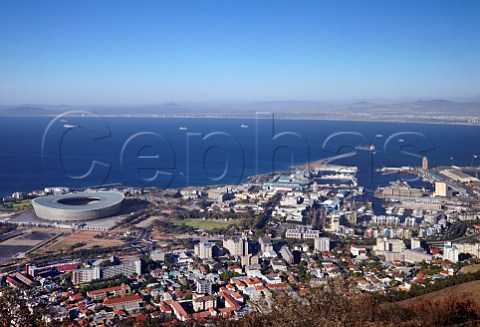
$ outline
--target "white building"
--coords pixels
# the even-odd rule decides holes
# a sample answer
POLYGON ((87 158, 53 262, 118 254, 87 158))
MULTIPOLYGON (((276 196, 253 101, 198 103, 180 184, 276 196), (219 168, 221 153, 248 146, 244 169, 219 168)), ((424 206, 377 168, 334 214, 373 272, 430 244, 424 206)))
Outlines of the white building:
POLYGON ((384 251, 401 252, 405 249, 405 245, 403 241, 404 240, 398 239, 377 238, 377 242, 373 249, 377 255, 382 255, 384 251))
POLYGON ((273 245, 270 239, 271 238, 264 237, 260 237, 259 240, 260 245, 261 249, 261 252, 264 253, 268 252, 271 250, 273 250, 273 245))
POLYGON ((454 263, 458 262, 459 260, 459 255, 460 253, 456 245, 452 245, 452 243, 450 242, 448 242, 444 244, 443 257, 446 260, 448 260, 454 263))
POLYGON ((314 240, 314 250, 318 252, 330 251, 330 238, 326 237, 316 237, 314 240))
POLYGON ((155 250, 157 251, 152 251, 150 254, 150 259, 154 260, 155 261, 164 261, 165 259, 165 252, 161 250, 155 250))
POLYGON ((234 238, 224 239, 223 242, 223 247, 225 247, 229 252, 232 256, 244 256, 248 254, 249 250, 248 239, 244 237, 232 237, 234 238))
POLYGON ((460 253, 464 253, 469 254, 478 258, 480 258, 480 243, 452 243, 452 245, 456 246, 459 252, 460 253))
POLYGON ((437 197, 447 197, 448 195, 448 187, 446 183, 444 182, 435 182, 435 189, 434 196, 437 197))
POLYGON ((411 249, 421 248, 421 240, 420 242, 419 238, 415 237, 416 238, 411 238, 411 249))
POLYGON ((294 258, 293 254, 290 249, 287 245, 286 245, 282 247, 280 253, 285 262, 286 262, 289 264, 293 264, 294 262, 294 258))
POLYGON ((299 228, 287 229, 286 232, 285 237, 287 238, 302 239, 314 239, 320 235, 320 231, 318 230, 312 229, 309 227, 297 227, 299 228))
POLYGON ((212 285, 211 281, 207 279, 203 279, 197 278, 196 281, 196 292, 199 294, 211 294, 212 292, 212 285))
POLYGON ((119 275, 127 276, 128 277, 134 274, 141 275, 141 259, 137 259, 129 263, 127 263, 105 267, 99 267, 79 269, 72 271, 72 282, 75 284, 90 282, 95 279, 105 279, 113 277, 119 275))
POLYGON ((202 259, 210 259, 213 257, 212 250, 212 246, 209 242, 205 240, 201 240, 200 242, 194 245, 194 252, 196 256, 202 259))

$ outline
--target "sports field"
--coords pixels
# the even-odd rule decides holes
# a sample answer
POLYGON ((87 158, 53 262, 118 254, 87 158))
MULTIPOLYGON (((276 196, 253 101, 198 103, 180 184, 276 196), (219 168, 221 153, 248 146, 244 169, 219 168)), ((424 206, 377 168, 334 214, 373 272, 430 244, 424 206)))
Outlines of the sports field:
POLYGON ((96 245, 103 247, 109 247, 113 246, 122 245, 123 241, 115 239, 99 238, 94 237, 102 233, 100 231, 76 230, 67 236, 62 238, 51 246, 48 248, 51 250, 63 250, 68 249, 73 246, 78 245, 77 249, 84 248, 82 249, 90 248, 96 245))
POLYGON ((236 224, 238 223, 233 221, 216 220, 212 220, 192 219, 187 219, 185 220, 175 221, 176 224, 182 224, 190 226, 194 228, 205 230, 211 230, 217 228, 225 228, 231 225, 236 224))
POLYGON ((7 202, 2 205, 0 205, 0 214, 3 213, 19 212, 20 211, 30 210, 32 207, 30 200, 20 200, 22 201, 14 202, 7 202))

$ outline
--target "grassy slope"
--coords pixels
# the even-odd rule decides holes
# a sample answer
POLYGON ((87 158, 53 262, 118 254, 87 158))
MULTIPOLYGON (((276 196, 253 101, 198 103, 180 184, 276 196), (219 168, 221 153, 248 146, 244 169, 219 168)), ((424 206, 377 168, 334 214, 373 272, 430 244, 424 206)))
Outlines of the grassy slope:
POLYGON ((433 301, 442 300, 446 299, 450 297, 456 297, 462 299, 471 299, 475 301, 480 306, 480 281, 473 281, 446 288, 442 290, 436 291, 420 296, 410 299, 399 302, 402 306, 408 306, 422 300, 426 300, 433 301))

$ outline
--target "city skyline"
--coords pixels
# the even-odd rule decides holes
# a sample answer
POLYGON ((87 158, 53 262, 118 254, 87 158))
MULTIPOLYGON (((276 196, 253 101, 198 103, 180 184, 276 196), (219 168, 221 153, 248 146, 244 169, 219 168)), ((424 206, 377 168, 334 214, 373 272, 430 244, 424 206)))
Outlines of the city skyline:
POLYGON ((286 1, 250 2, 182 2, 152 1, 119 3, 107 1, 101 3, 89 1, 67 3, 56 1, 38 3, 23 1, 3 1, 0 5, 0 18, 2 22, 0 62, 0 105, 30 104, 107 105, 145 105, 179 101, 194 102, 303 100, 320 101, 379 98, 468 98, 479 96, 480 70, 480 42, 478 36, 480 22, 476 19, 480 6, 477 2, 402 2, 388 3, 379 1, 334 3, 307 1, 291 3, 286 1))

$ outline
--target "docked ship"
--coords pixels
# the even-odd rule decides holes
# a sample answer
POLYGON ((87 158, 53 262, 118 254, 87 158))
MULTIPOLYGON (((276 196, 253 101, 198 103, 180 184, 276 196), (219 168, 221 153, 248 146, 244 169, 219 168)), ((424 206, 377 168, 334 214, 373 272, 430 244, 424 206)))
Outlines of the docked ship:
POLYGON ((333 174, 323 175, 319 178, 321 179, 336 180, 350 180, 355 177, 354 176, 350 174, 341 173, 337 174, 333 174))

